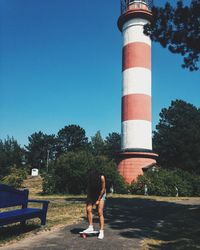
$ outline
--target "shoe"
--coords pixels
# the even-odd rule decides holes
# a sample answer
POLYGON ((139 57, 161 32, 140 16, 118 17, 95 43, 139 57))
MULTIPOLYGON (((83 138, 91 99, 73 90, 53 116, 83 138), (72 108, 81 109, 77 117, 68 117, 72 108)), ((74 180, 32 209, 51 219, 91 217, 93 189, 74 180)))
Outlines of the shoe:
POLYGON ((99 232, 98 239, 103 239, 104 237, 104 230, 100 230, 99 232))
POLYGON ((93 226, 90 225, 90 226, 82 232, 86 233, 90 233, 94 232, 94 230, 93 226))

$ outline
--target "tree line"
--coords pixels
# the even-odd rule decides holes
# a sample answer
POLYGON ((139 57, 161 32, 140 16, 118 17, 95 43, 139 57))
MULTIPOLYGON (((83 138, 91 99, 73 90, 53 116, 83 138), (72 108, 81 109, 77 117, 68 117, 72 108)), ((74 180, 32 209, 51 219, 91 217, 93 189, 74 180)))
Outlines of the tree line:
POLYGON ((119 187, 123 181, 117 171, 116 163, 117 159, 117 154, 120 150, 120 136, 118 133, 114 132, 108 134, 104 140, 102 137, 100 131, 97 131, 95 135, 89 140, 84 129, 77 125, 72 124, 60 129, 56 135, 48 135, 40 131, 34 133, 28 137, 28 144, 23 149, 13 137, 9 137, 4 140, 0 140, 0 181, 16 186, 20 186, 26 173, 30 174, 32 168, 37 168, 43 177, 44 181, 43 186, 44 192, 57 192, 61 193, 63 192, 80 193, 86 191, 86 177, 89 170, 96 167, 107 173, 108 186, 113 185, 118 180, 119 182, 117 186, 119 187), (75 185, 78 181, 79 185, 75 185))
POLYGON ((28 137, 28 145, 22 148, 18 143, 13 137, 8 137, 4 140, 0 140, 0 177, 7 175, 10 171, 12 167, 21 168, 25 168, 30 171, 33 168, 38 168, 40 172, 44 172, 48 171, 48 166, 52 161, 56 161, 62 154, 70 152, 87 151, 92 153, 96 155, 101 154, 106 155, 110 159, 115 159, 115 152, 120 151, 120 135, 114 132, 109 134, 104 141, 99 130, 94 136, 92 136, 90 141, 87 139, 85 130, 78 125, 68 125, 58 131, 57 135, 49 135, 44 133, 40 131, 34 133, 28 137))
MULTIPOLYGON (((47 193, 84 193, 86 189, 87 172, 92 168, 98 168, 107 175, 108 187, 114 186, 116 192, 136 192, 135 188, 129 188, 117 171, 117 163, 120 150, 120 134, 115 132, 109 133, 105 140, 99 131, 89 140, 84 129, 77 125, 68 125, 58 131, 57 135, 47 135, 40 131, 34 133, 28 137, 28 144, 23 149, 13 137, 4 140, 0 140, 0 180, 10 182, 14 181, 13 176, 20 175, 19 184, 25 172, 30 174, 31 168, 38 168, 44 179, 43 186, 43 191, 47 193)), ((183 171, 182 176, 186 176, 185 172, 193 176, 200 176, 200 109, 191 104, 181 100, 174 100, 168 108, 163 108, 160 113, 160 119, 153 134, 153 151, 159 154, 157 162, 160 168, 171 173, 176 170, 183 171)))

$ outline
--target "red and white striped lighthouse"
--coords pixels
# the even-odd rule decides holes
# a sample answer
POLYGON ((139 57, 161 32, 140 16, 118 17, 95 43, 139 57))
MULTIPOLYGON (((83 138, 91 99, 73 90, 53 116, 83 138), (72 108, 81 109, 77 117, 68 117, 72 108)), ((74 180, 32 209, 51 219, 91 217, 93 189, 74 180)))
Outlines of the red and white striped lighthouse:
POLYGON ((152 1, 146 0, 121 0, 121 15, 118 20, 118 29, 122 32, 123 38, 122 74, 122 119, 121 148, 120 159, 118 167, 119 172, 125 179, 129 183, 137 179, 138 175, 143 174, 143 170, 154 163, 156 163, 155 159, 157 155, 152 152, 152 126, 151 103, 151 39, 143 33, 144 25, 151 21, 152 16, 151 9, 152 1))

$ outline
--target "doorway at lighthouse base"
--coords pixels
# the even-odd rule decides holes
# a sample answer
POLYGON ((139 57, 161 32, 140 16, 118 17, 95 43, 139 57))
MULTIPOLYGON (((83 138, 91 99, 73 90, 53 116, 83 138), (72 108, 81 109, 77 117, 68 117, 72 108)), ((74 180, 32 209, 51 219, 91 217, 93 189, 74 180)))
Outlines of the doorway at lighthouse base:
POLYGON ((149 166, 156 164, 156 159, 158 156, 158 155, 154 153, 144 152, 125 152, 120 154, 120 157, 118 166, 118 170, 119 172, 124 178, 127 183, 131 184, 132 181, 136 181, 138 176, 143 174, 144 173, 143 169, 147 168, 149 166))

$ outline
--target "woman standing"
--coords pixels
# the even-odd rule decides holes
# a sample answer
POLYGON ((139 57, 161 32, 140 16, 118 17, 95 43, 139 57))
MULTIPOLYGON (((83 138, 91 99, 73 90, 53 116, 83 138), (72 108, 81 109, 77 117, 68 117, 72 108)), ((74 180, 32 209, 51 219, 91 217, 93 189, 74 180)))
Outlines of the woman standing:
POLYGON ((103 210, 105 202, 106 196, 106 186, 105 177, 103 174, 96 170, 91 170, 89 174, 88 183, 88 189, 86 207, 88 221, 89 227, 85 230, 83 231, 86 233, 90 233, 94 231, 93 222, 93 217, 92 210, 94 205, 98 206, 98 212, 100 228, 98 239, 103 239, 104 237, 104 219, 103 210))

